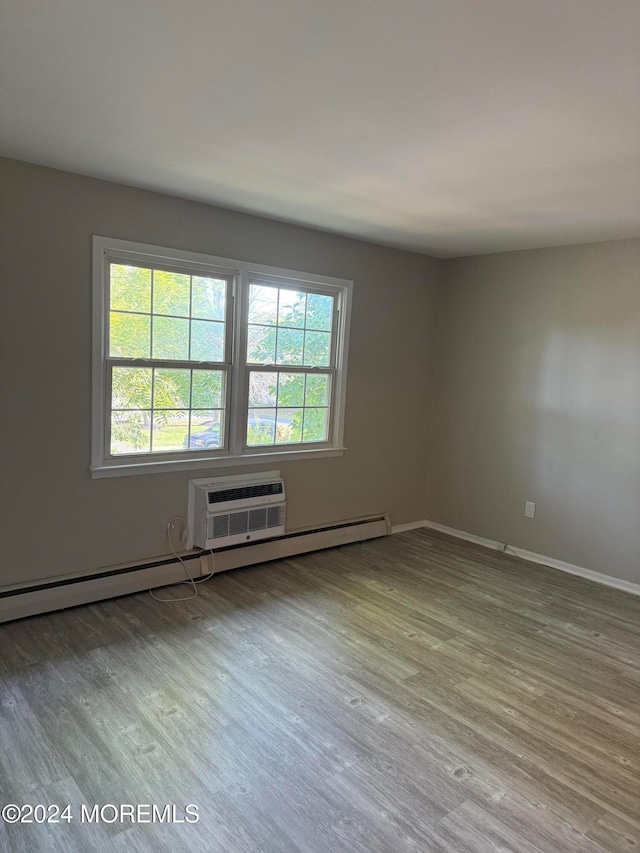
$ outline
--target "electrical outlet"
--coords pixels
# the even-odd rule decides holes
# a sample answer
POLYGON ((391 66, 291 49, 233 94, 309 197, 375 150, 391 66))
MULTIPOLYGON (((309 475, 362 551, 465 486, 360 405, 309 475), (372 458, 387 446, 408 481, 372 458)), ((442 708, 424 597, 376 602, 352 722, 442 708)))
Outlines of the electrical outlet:
POLYGON ((535 512, 536 506, 535 502, 529 501, 525 501, 525 509, 524 513, 525 517, 533 519, 535 516, 535 512))
POLYGON ((169 535, 170 541, 184 543, 186 543, 188 536, 188 532, 186 522, 180 517, 174 517, 168 522, 167 531, 169 535))

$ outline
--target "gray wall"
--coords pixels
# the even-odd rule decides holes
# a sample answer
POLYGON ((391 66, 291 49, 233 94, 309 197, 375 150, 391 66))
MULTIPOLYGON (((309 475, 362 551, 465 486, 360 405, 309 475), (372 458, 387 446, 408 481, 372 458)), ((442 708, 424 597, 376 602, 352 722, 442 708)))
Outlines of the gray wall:
POLYGON ((1 548, 0 586, 137 560, 168 552, 164 526, 173 514, 185 514, 188 472, 91 480, 88 471, 90 447, 90 235, 95 233, 355 280, 344 441, 349 449, 343 457, 282 464, 288 488, 288 527, 295 528, 387 511, 398 524, 423 517, 429 422, 430 370, 435 333, 436 280, 442 263, 429 258, 123 186, 8 160, 0 160, 0 277, 2 301, 0 313, 0 536, 1 548))
POLYGON ((91 481, 88 471, 90 444, 90 237, 93 233, 238 258, 355 280, 344 457, 282 464, 289 495, 290 529, 387 511, 396 525, 425 517, 424 492, 427 481, 427 519, 640 583, 640 241, 624 241, 441 261, 179 199, 0 158, 0 586, 143 559, 168 552, 164 526, 171 515, 185 513, 188 471, 91 481), (538 502, 534 521, 523 517, 525 499, 538 502))
POLYGON ((448 261, 440 295, 436 393, 426 514, 427 519, 631 581, 640 581, 640 241, 634 240, 483 256, 448 261), (536 519, 524 519, 524 501, 537 501, 536 519))

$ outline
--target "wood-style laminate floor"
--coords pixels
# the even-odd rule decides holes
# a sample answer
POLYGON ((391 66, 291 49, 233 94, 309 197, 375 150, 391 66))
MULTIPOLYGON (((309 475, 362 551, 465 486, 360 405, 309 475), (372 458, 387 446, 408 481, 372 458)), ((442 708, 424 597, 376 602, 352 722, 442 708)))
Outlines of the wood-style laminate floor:
POLYGON ((618 853, 640 847, 640 598, 422 530, 219 575, 200 586, 200 598, 181 604, 159 604, 146 593, 0 626, 0 798, 3 803, 71 804, 72 823, 0 826, 0 848, 11 851, 255 851, 259 853, 355 851, 548 851, 552 853, 618 853), (81 824, 81 804, 155 804, 198 805, 200 821, 194 824, 81 824))

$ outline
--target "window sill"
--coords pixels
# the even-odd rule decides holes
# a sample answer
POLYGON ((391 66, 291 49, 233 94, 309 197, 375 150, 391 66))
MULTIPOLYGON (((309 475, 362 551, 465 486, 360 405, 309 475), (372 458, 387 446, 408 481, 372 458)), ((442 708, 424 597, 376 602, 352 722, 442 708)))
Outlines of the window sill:
POLYGON ((263 465, 269 465, 275 462, 300 461, 305 459, 337 457, 344 455, 345 447, 331 447, 319 449, 247 454, 240 456, 229 456, 205 459, 201 458, 196 460, 182 459, 171 461, 147 462, 119 464, 106 464, 90 468, 91 479, 109 478, 156 473, 169 473, 175 471, 190 471, 231 467, 236 468, 258 464, 263 465))

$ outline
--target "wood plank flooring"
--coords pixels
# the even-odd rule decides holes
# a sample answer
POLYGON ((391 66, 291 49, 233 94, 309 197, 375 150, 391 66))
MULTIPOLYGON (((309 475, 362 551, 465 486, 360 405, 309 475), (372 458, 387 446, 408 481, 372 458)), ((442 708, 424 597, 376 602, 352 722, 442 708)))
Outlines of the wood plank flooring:
POLYGON ((146 593, 0 626, 0 800, 4 803, 71 804, 72 822, 50 825, 0 825, 0 849, 11 851, 205 851, 266 853, 356 851, 509 851, 561 853, 619 853, 640 848, 640 598, 423 530, 218 575, 200 586, 200 598, 180 604, 159 604, 146 593), (199 807, 197 824, 81 823, 81 804, 177 804, 179 817, 190 802, 199 807))

